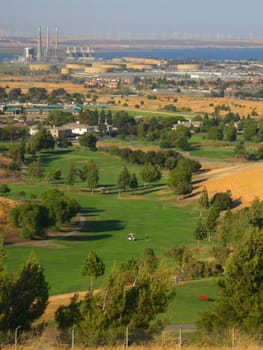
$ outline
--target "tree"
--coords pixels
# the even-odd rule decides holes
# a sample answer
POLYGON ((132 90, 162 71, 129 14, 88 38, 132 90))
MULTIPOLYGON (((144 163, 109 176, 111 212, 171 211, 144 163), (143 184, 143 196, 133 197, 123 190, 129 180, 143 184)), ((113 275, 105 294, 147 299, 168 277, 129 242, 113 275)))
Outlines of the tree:
POLYGON ((25 158, 25 143, 23 142, 19 143, 21 144, 16 144, 11 146, 9 150, 8 154, 12 159, 15 163, 19 164, 24 162, 25 158))
POLYGON ((69 191, 71 185, 72 186, 74 185, 77 173, 75 168, 72 162, 70 160, 69 168, 66 178, 66 183, 69 187, 68 188, 69 191))
POLYGON ((47 90, 45 88, 41 88, 33 87, 28 89, 28 98, 29 100, 42 101, 46 99, 47 99, 48 93, 47 95, 47 90))
POLYGON ((72 113, 59 110, 52 110, 48 115, 47 120, 51 125, 57 127, 57 126, 61 126, 67 123, 74 122, 74 118, 72 114, 72 113))
POLYGON ((181 194, 184 195, 192 192, 192 187, 191 183, 192 173, 191 169, 187 166, 187 167, 182 166, 178 166, 170 172, 170 176, 168 180, 168 186, 174 189, 175 193, 179 195, 181 194))
POLYGON ((81 318, 80 311, 80 301, 78 301, 78 294, 74 294, 74 295, 70 300, 70 302, 68 306, 60 305, 56 311, 55 314, 55 320, 58 324, 60 330, 62 331, 66 329, 71 329, 79 323, 81 318))
POLYGON ((88 167, 86 163, 84 164, 82 169, 78 169, 78 177, 79 175, 80 180, 85 181, 87 180, 88 172, 88 167))
POLYGON ((200 208, 207 209, 208 209, 210 204, 209 201, 208 192, 206 188, 207 187, 204 187, 199 198, 199 199, 198 203, 199 201, 200 208))
POLYGON ((206 226, 202 220, 200 219, 197 224, 197 226, 194 232, 194 237, 197 241, 198 243, 198 247, 201 239, 202 240, 207 237, 207 230, 206 226))
POLYGON ((132 190, 133 195, 134 194, 134 190, 138 187, 138 181, 135 173, 132 173, 130 177, 129 186, 132 190))
POLYGON ((22 92, 20 88, 14 88, 9 91, 8 96, 9 100, 19 100, 19 99, 21 96, 22 92))
POLYGON ((98 186, 99 174, 98 168, 94 160, 89 160, 87 163, 87 182, 88 188, 90 188, 93 194, 94 189, 98 186))
POLYGON ((217 227, 218 221, 220 215, 220 211, 218 207, 216 206, 211 206, 209 209, 208 214, 206 220, 206 227, 208 232, 209 238, 209 243, 211 239, 211 233, 215 232, 217 227))
POLYGON ((7 95, 5 89, 5 88, 0 87, 0 99, 3 100, 7 97, 7 95))
POLYGON ((158 265, 158 260, 154 253, 153 249, 149 248, 145 248, 147 249, 144 249, 143 253, 140 259, 140 265, 145 267, 142 269, 141 270, 147 271, 148 274, 152 274, 156 269, 158 265))
POLYGON ((247 153, 244 141, 241 141, 237 143, 234 150, 234 153, 237 158, 245 158, 247 157, 247 153))
POLYGON ((180 247, 176 247, 172 248, 166 252, 166 256, 173 259, 176 264, 177 270, 178 275, 179 273, 180 279, 184 280, 185 278, 185 269, 189 262, 193 261, 192 253, 190 252, 189 248, 188 248, 184 246, 178 246, 180 247))
POLYGON ((52 168, 48 173, 46 177, 49 182, 53 181, 57 181, 61 180, 62 174, 62 173, 61 169, 58 169, 52 168))
POLYGON ((231 208, 232 202, 232 195, 230 190, 229 190, 225 192, 218 192, 211 198, 210 203, 212 206, 216 206, 220 211, 223 210, 227 210, 231 208))
POLYGON ((243 133, 243 137, 245 141, 251 141, 258 142, 260 137, 259 136, 259 129, 257 124, 251 124, 244 128, 243 133))
POLYGON ((65 133, 61 133, 63 134, 61 135, 59 140, 58 141, 58 147, 63 148, 61 149, 65 149, 72 145, 71 141, 70 141, 66 138, 65 133))
POLYGON ((50 132, 46 129, 40 129, 38 133, 34 136, 33 137, 31 141, 27 144, 27 152, 31 154, 35 154, 38 151, 40 151, 44 149, 53 149, 55 145, 54 139, 53 138, 50 132))
POLYGON ((179 159, 177 164, 178 168, 181 168, 189 171, 190 172, 194 173, 198 172, 201 168, 201 163, 198 161, 193 159, 187 158, 183 158, 179 159))
POLYGON ((203 313, 199 319, 198 324, 200 330, 205 334, 213 336, 220 331, 221 336, 223 330, 235 328, 247 334, 254 335, 258 335, 262 329, 263 309, 263 293, 262 289, 263 271, 263 257, 262 253, 263 239, 263 231, 251 227, 245 234, 241 240, 239 245, 230 257, 225 266, 224 275, 218 280, 216 284, 218 295, 216 303, 213 312, 203 313))
POLYGON ((232 122, 224 128, 224 139, 227 141, 232 141, 230 142, 236 141, 237 135, 237 129, 234 124, 234 122, 232 122))
MULTIPOLYGON (((145 341, 146 337, 149 339, 153 336, 162 328, 164 322, 156 321, 156 316, 166 311, 167 308, 174 296, 174 291, 172 287, 172 278, 169 270, 161 268, 151 268, 149 273, 149 267, 153 267, 152 261, 156 259, 153 252, 147 251, 146 253, 148 263, 142 264, 138 264, 138 269, 134 267, 134 263, 130 264, 131 268, 135 268, 138 273, 136 284, 131 287, 127 288, 124 282, 124 275, 126 272, 114 265, 111 271, 104 281, 103 287, 95 293, 88 292, 79 307, 80 315, 79 319, 74 305, 69 305, 66 311, 64 307, 60 314, 59 327, 62 331, 71 331, 72 324, 75 314, 76 326, 81 339, 87 345, 95 346, 103 344, 116 344, 122 339, 125 332, 125 328, 129 326, 130 339, 133 340, 133 333, 140 328, 140 333, 136 339, 145 341), (72 308, 73 310, 71 318, 69 314, 72 308)), ((92 266, 97 264, 96 260, 92 266)))
POLYGON ((223 131, 221 127, 212 126, 214 127, 210 127, 208 131, 207 137, 208 139, 216 141, 224 139, 223 138, 223 131))
POLYGON ((88 276, 90 280, 90 288, 91 292, 93 290, 94 282, 97 278, 104 275, 105 269, 105 265, 103 262, 96 253, 95 251, 91 251, 85 260, 82 267, 82 275, 84 276, 88 276))
POLYGON ((35 236, 45 236, 45 229, 49 226, 50 222, 48 216, 48 212, 46 208, 42 205, 38 203, 27 202, 27 203, 22 204, 10 209, 9 214, 10 221, 13 226, 21 228, 21 235, 25 238, 31 239, 35 236))
POLYGON ((152 182, 159 181, 161 178, 161 172, 158 167, 157 165, 153 165, 152 163, 147 163, 144 167, 141 173, 141 175, 145 185, 150 183, 152 182))
POLYGON ((40 155, 38 155, 37 160, 29 164, 27 171, 27 175, 32 179, 34 178, 37 179, 41 178, 42 174, 41 164, 40 159, 40 155))
POLYGON ((47 191, 42 194, 42 203, 48 211, 48 216, 50 224, 57 228, 58 228, 64 223, 70 222, 70 221, 77 213, 80 207, 76 200, 67 196, 62 192, 57 189, 52 189, 47 191))
POLYGON ((125 166, 119 175, 117 182, 117 185, 120 190, 124 190, 124 192, 129 185, 130 183, 130 174, 128 170, 125 166))
POLYGON ((95 134, 88 132, 87 132, 80 136, 79 140, 79 144, 83 147, 88 148, 93 151, 97 151, 96 144, 98 140, 97 136, 95 134))
POLYGON ((49 286, 44 276, 44 270, 33 253, 31 254, 23 267, 16 273, 12 277, 9 304, 9 311, 5 321, 6 330, 13 330, 18 326, 20 326, 27 331, 31 326, 44 312, 48 303, 49 293, 48 295, 49 286))
POLYGON ((8 185, 6 184, 0 184, 0 194, 6 194, 10 192, 10 189, 8 185))

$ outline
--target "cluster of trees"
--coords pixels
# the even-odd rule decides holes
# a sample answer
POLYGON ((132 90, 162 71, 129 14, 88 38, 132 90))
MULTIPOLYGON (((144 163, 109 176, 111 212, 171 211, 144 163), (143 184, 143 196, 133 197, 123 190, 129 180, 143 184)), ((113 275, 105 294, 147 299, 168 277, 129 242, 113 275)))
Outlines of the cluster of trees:
POLYGON ((261 332, 263 315, 262 308, 263 303, 262 286, 263 257, 262 253, 263 241, 263 202, 256 197, 249 207, 242 208, 235 212, 227 211, 225 215, 218 219, 216 233, 218 237, 218 244, 214 247, 213 251, 216 258, 224 268, 224 274, 214 282, 218 294, 213 311, 204 313, 199 317, 198 324, 201 333, 208 339, 222 341, 222 337, 225 333, 233 328, 258 339, 262 340, 261 332))
POLYGON ((10 209, 9 216, 10 223, 14 226, 21 228, 21 235, 25 238, 31 239, 36 236, 45 237, 47 228, 52 227, 59 229, 62 224, 70 221, 77 213, 80 207, 78 203, 73 199, 67 196, 62 192, 56 189, 52 189, 43 193, 41 202, 26 202, 16 206, 16 207, 10 209))
POLYGON ((134 164, 142 165, 150 163, 157 165, 161 168, 169 170, 175 168, 179 159, 184 158, 181 154, 176 151, 172 150, 150 151, 145 152, 141 150, 133 150, 129 148, 120 148, 116 146, 112 146, 108 147, 102 147, 100 148, 103 152, 107 152, 112 155, 115 155, 119 157, 124 161, 134 164))
POLYGON ((165 256, 172 260, 172 261, 176 275, 181 280, 189 280, 221 275, 223 271, 222 264, 215 262, 209 262, 197 259, 193 255, 191 251, 188 247, 184 246, 180 246, 178 247, 174 247, 169 249, 165 254, 165 256))
MULTIPOLYGON (((131 341, 136 330, 137 332, 137 341, 149 339, 155 335, 163 326, 163 322, 156 320, 156 316, 164 312, 168 307, 174 296, 173 282, 169 270, 163 267, 156 257, 152 249, 149 248, 144 251, 142 256, 138 260, 132 259, 120 267, 114 265, 111 271, 104 280, 102 288, 94 293, 92 288, 86 295, 83 301, 79 301, 77 294, 72 298, 70 304, 66 306, 60 306, 56 312, 56 319, 59 328, 62 334, 66 333, 70 334, 74 326, 79 339, 87 345, 92 346, 111 344, 116 344, 123 341, 123 337, 126 327, 129 327, 129 337, 131 341)), ((84 262, 82 269, 83 274, 87 276, 92 280, 104 274, 105 265, 95 252, 91 252, 84 262)))
POLYGON ((101 125, 105 124, 106 120, 109 125, 110 125, 114 122, 113 121, 111 110, 105 110, 103 107, 102 109, 98 111, 97 109, 92 110, 90 109, 86 109, 80 112, 79 116, 78 118, 80 123, 84 124, 93 125, 101 125))
MULTIPOLYGON (((148 248, 143 253, 139 259, 131 259, 119 267, 115 263, 111 271, 104 279, 102 288, 98 291, 94 292, 93 280, 105 275, 105 265, 101 258, 92 250, 85 259, 81 268, 83 276, 89 279, 89 289, 83 301, 78 300, 78 295, 74 295, 68 306, 62 305, 56 311, 55 318, 62 335, 66 333, 71 334, 73 327, 78 334, 79 341, 87 345, 93 346, 109 344, 115 344, 122 342, 126 327, 129 326, 130 340, 133 337, 133 333, 139 329, 136 339, 141 340, 149 339, 164 327, 164 321, 157 320, 156 317, 166 311, 175 294, 170 270, 157 259, 152 249, 148 248)), ((1 237, 0 244, 0 344, 13 341, 13 332, 18 327, 25 332, 43 328, 44 324, 37 325, 37 321, 44 312, 48 303, 49 291, 49 285, 44 276, 44 269, 32 252, 25 264, 14 273, 8 272, 5 265, 6 253, 3 247, 3 241, 1 237)))
POLYGON ((178 195, 185 195, 191 193, 193 188, 191 181, 192 181, 192 174, 196 172, 201 168, 201 164, 197 161, 189 158, 181 158, 183 159, 179 159, 176 167, 170 171, 170 175, 168 181, 168 186, 174 189, 175 193, 178 195))
POLYGON ((209 199, 208 193, 206 188, 204 188, 199 198, 200 214, 200 218, 197 224, 197 226, 194 232, 194 237, 199 244, 202 239, 208 238, 209 242, 211 241, 211 235, 216 232, 221 211, 227 211, 231 209, 233 201, 231 191, 221 192, 216 193, 209 199), (206 210, 203 216, 202 210, 206 210))
POLYGON ((230 111, 223 117, 215 116, 209 119, 208 115, 199 119, 202 121, 202 125, 199 130, 197 129, 194 131, 206 132, 208 139, 217 141, 223 140, 232 142, 237 140, 238 133, 243 135, 242 136, 243 141, 258 142, 262 141, 263 131, 263 123, 257 120, 258 121, 253 120, 249 118, 241 120, 240 116, 230 111))
POLYGON ((257 161, 263 159, 263 145, 261 144, 256 148, 251 149, 248 147, 246 145, 244 141, 241 141, 236 144, 234 151, 236 157, 250 160, 257 161))
POLYGON ((29 88, 27 93, 23 94, 21 88, 14 88, 12 89, 0 87, 0 101, 16 101, 23 102, 30 101, 38 103, 44 101, 50 103, 62 103, 66 102, 70 103, 73 101, 79 103, 84 101, 84 95, 77 93, 70 94, 63 88, 54 89, 49 95, 47 89, 40 87, 35 87, 29 88))
MULTIPOLYGON (((134 194, 134 190, 138 187, 138 182, 137 177, 135 173, 130 174, 130 173, 126 166, 125 166, 119 175, 117 182, 117 186, 119 190, 123 190, 125 191, 127 187, 131 188, 134 194)), ((151 163, 146 163, 141 172, 141 176, 145 186, 153 182, 158 181, 161 179, 162 175, 160 170, 158 166, 151 163)))
POLYGON ((49 286, 44 275, 44 270, 34 254, 31 254, 25 264, 18 269, 18 271, 12 273, 8 272, 5 262, 6 254, 3 245, 3 240, 1 237, 0 242, 0 347, 2 342, 2 341, 13 340, 13 333, 16 328, 19 327, 25 331, 31 330, 32 326, 36 327, 36 323, 35 323, 44 312, 48 303, 49 291, 49 286))

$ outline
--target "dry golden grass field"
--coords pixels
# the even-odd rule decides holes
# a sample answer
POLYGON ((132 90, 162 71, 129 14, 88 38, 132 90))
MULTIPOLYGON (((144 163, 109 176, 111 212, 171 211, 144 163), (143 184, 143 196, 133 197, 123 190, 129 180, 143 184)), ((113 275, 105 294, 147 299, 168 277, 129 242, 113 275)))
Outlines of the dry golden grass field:
POLYGON ((263 188, 262 183, 263 163, 252 163, 244 162, 242 163, 227 165, 211 169, 196 178, 202 180, 199 184, 199 187, 194 191, 199 192, 202 187, 206 187, 210 197, 217 192, 231 190, 233 199, 240 202, 242 207, 250 204, 256 196, 261 200, 263 200, 263 188))
MULTIPOLYGON (((154 111, 162 109, 166 105, 172 104, 176 105, 178 111, 184 111, 189 109, 195 113, 213 113, 216 106, 223 105, 230 107, 231 111, 235 113, 239 113, 243 118, 253 114, 252 111, 256 111, 259 116, 263 116, 263 102, 259 101, 253 101, 237 99, 232 97, 216 98, 183 95, 177 94, 173 96, 167 96, 159 95, 156 92, 157 100, 150 100, 145 96, 127 96, 121 97, 117 96, 113 98, 117 109, 134 109, 135 105, 139 105, 138 114, 140 110, 149 111, 154 111), (177 101, 173 102, 175 96, 177 101), (144 104, 140 104, 142 100, 144 104), (128 104, 125 108, 124 104, 128 104)), ((8 86, 10 89, 17 88, 21 88, 22 93, 27 93, 28 89, 32 87, 41 87, 46 88, 49 93, 54 89, 63 88, 68 92, 73 93, 77 92, 85 94, 89 92, 87 88, 85 88, 84 84, 76 84, 69 81, 43 81, 39 78, 34 78, 34 81, 30 78, 22 76, 10 76, 1 74, 0 77, 0 87, 4 87, 8 86)), ((105 102, 109 101, 109 97, 101 96, 98 89, 97 93, 99 97, 97 102, 105 102)), ((223 116, 226 112, 221 111, 223 116)))

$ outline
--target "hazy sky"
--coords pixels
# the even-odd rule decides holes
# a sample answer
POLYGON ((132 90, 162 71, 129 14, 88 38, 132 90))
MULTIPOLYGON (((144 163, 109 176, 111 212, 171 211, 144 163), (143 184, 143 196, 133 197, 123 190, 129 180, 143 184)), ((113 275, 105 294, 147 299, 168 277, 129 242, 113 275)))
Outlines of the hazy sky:
POLYGON ((241 37, 252 38, 263 38, 263 23, 262 19, 263 7, 263 0, 149 0, 0 0, 0 35, 36 35, 38 24, 42 27, 43 36, 48 25, 51 37, 57 25, 61 36, 83 36, 120 38, 125 37, 138 37, 161 38, 214 37, 237 38, 241 37))

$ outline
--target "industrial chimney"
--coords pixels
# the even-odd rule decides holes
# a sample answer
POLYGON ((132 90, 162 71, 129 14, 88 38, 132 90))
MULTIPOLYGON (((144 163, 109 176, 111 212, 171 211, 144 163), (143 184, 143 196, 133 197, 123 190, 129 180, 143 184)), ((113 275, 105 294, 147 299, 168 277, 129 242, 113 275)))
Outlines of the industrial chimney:
POLYGON ((58 29, 56 26, 56 30, 55 45, 55 57, 57 57, 58 49, 58 29))
POLYGON ((39 25, 38 29, 38 33, 37 48, 37 61, 40 62, 42 58, 42 43, 41 32, 41 28, 39 25))

